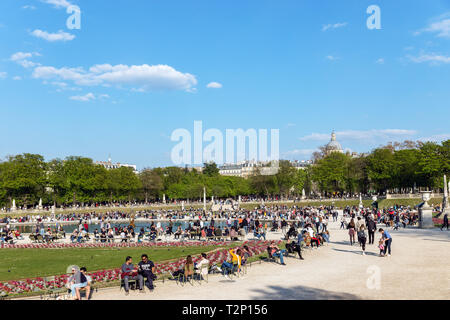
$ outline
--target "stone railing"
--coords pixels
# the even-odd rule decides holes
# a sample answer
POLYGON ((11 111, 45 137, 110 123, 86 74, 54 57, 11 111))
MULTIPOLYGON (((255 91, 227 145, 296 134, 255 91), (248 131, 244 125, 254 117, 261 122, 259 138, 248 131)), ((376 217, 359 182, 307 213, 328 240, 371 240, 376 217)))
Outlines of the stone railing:
MULTIPOLYGON (((420 193, 409 193, 407 194, 386 194, 386 199, 414 199, 418 198, 420 199, 422 198, 422 194, 420 193)), ((441 193, 431 193, 431 198, 443 198, 443 194, 441 193)))

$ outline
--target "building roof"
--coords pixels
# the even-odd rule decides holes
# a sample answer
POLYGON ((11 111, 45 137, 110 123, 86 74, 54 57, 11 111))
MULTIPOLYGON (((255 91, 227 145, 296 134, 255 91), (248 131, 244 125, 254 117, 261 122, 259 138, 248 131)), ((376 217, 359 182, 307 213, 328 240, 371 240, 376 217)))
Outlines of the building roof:
POLYGON ((326 145, 326 150, 329 151, 343 151, 343 150, 340 144, 336 139, 336 135, 334 131, 332 133, 330 142, 326 145))

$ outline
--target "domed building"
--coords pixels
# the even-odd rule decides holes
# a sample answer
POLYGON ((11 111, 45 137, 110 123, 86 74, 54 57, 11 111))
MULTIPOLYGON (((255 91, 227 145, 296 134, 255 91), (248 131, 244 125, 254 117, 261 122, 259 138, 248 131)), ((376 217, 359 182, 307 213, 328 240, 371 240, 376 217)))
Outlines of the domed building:
POLYGON ((325 150, 327 155, 328 155, 335 152, 342 153, 344 153, 344 151, 341 146, 339 142, 336 139, 336 135, 334 131, 332 133, 330 142, 326 145, 325 150))

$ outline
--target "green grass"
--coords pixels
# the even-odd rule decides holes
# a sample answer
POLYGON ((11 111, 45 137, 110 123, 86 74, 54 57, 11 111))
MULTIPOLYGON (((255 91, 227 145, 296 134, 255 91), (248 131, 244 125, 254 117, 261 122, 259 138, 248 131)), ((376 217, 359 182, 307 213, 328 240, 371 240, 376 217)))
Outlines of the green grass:
POLYGON ((127 255, 131 256, 134 263, 140 262, 140 255, 146 253, 153 262, 160 262, 198 254, 215 250, 220 247, 214 246, 206 246, 204 247, 151 248, 80 248, 58 249, 4 249, 0 251, 0 281, 17 280, 27 278, 51 276, 65 274, 68 266, 72 265, 85 266, 89 272, 110 269, 119 268, 124 262, 127 255))

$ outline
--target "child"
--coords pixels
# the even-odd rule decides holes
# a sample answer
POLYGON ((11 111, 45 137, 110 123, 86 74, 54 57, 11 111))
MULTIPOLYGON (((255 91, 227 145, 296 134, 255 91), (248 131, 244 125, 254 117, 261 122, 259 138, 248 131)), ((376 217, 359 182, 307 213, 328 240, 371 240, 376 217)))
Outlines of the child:
POLYGON ((384 255, 384 240, 381 238, 379 241, 379 246, 378 246, 380 250, 380 257, 383 257, 384 255))

